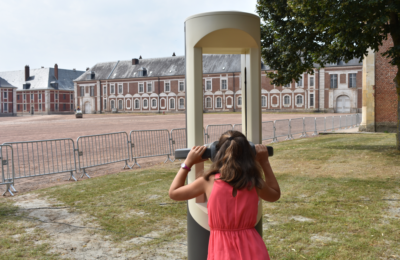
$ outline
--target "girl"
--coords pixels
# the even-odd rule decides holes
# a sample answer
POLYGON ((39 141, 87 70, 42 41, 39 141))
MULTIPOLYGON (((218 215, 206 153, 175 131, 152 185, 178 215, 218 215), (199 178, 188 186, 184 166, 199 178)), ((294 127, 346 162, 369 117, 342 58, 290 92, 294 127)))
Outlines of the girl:
POLYGON ((187 175, 193 165, 205 161, 201 157, 207 147, 201 146, 193 147, 185 160, 184 165, 178 172, 170 187, 169 194, 170 198, 178 201, 191 199, 205 193, 208 200, 207 206, 208 210, 208 220, 211 232, 209 241, 208 260, 235 259, 263 259, 270 259, 265 245, 261 237, 255 229, 257 217, 259 198, 272 202, 277 201, 280 197, 280 188, 269 163, 267 148, 263 145, 256 145, 256 155, 253 151, 246 137, 238 131, 228 131, 220 137, 217 147, 217 153, 210 169, 200 178, 189 184, 185 185, 187 175), (261 178, 264 171, 265 181, 261 178))

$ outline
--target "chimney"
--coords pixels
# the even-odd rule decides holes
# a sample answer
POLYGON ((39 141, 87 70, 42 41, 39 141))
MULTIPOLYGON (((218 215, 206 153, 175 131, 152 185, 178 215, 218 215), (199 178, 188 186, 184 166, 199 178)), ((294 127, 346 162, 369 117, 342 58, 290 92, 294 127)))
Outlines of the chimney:
POLYGON ((30 77, 29 72, 29 67, 27 64, 25 67, 25 81, 28 81, 29 77, 30 77))
POLYGON ((90 68, 88 67, 87 66, 86 71, 89 71, 90 68))
POLYGON ((176 56, 174 51, 172 56, 174 56, 172 57, 176 56))
POLYGON ((136 65, 139 64, 139 60, 137 58, 133 58, 135 59, 132 59, 132 65, 136 65))
POLYGON ((142 59, 142 56, 140 55, 139 59, 142 59))
POLYGON ((58 79, 58 66, 56 63, 54 66, 54 75, 56 79, 57 81, 58 79))

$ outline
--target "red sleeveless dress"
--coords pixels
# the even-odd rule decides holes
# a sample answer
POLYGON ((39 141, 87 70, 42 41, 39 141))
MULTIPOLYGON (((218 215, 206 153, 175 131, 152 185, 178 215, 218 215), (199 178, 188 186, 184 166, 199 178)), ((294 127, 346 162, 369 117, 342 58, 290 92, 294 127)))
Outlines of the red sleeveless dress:
POLYGON ((232 194, 234 188, 222 180, 217 180, 221 174, 216 174, 211 194, 207 204, 209 224, 211 230, 208 249, 208 260, 270 260, 267 249, 261 237, 254 228, 257 220, 258 204, 259 198, 255 187, 250 191, 246 189, 238 190, 235 198, 232 194))

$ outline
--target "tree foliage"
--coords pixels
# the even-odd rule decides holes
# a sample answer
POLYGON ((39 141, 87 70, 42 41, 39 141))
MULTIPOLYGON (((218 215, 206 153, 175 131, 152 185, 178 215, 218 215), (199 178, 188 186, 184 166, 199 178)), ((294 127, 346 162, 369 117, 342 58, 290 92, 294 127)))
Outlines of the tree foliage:
POLYGON ((379 47, 389 34, 392 36, 395 45, 383 54, 390 58, 392 65, 400 66, 400 29, 399 22, 400 0, 258 0, 257 11, 262 21, 261 32, 262 57, 267 64, 278 73, 268 73, 274 84, 281 85, 289 83, 294 79, 298 80, 303 72, 312 73, 315 67, 322 67, 326 64, 342 60, 346 62, 354 58, 362 59, 367 53, 368 48, 378 51, 379 47))

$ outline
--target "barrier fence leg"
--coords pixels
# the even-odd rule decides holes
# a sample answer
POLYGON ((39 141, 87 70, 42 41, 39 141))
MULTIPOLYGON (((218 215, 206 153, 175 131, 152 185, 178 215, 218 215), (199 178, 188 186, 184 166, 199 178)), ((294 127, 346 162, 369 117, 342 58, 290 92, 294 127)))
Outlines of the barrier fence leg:
POLYGON ((81 177, 82 178, 83 178, 85 174, 88 178, 92 178, 86 173, 85 168, 81 169, 83 170, 83 173, 81 177))
POLYGON ((15 196, 14 195, 12 192, 10 186, 11 188, 12 184, 6 184, 6 190, 2 195, 2 196, 6 196, 5 195, 7 192, 10 193, 11 196, 15 196))
MULTIPOLYGON (((13 192, 16 193, 18 192, 15 188, 13 184, 10 183, 9 185, 11 190, 15 191, 13 192)), ((11 182, 12 179, 5 179, 6 182, 11 182)))
POLYGON ((167 159, 163 162, 166 163, 169 159, 169 161, 174 162, 170 157, 171 156, 167 155, 167 159))
POLYGON ((132 169, 132 167, 128 165, 128 161, 126 160, 125 160, 125 165, 123 169, 126 169, 127 166, 129 169, 132 169))
POLYGON ((140 169, 141 167, 138 163, 136 158, 134 159, 134 163, 135 164, 131 165, 131 170, 134 166, 135 165, 139 166, 140 169))
POLYGON ((68 180, 69 181, 72 179, 76 181, 78 180, 74 177, 72 170, 70 173, 70 176, 68 180))

